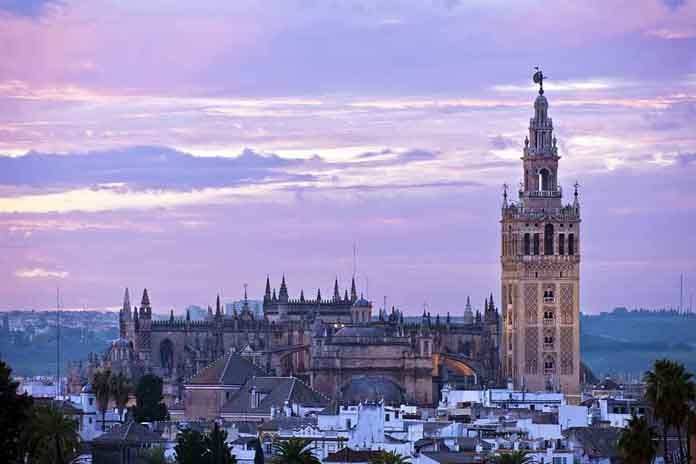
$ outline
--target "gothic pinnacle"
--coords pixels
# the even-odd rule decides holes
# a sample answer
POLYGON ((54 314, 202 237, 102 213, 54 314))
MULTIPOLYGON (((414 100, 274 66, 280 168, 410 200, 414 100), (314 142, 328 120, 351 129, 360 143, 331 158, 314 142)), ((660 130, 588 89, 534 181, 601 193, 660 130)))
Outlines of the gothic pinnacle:
POLYGON ((148 307, 150 306, 150 302, 147 290, 147 288, 145 288, 143 292, 141 303, 141 307, 148 307))
POLYGON ((351 301, 356 301, 357 299, 357 294, 355 281, 355 277, 353 275, 351 286, 351 301))

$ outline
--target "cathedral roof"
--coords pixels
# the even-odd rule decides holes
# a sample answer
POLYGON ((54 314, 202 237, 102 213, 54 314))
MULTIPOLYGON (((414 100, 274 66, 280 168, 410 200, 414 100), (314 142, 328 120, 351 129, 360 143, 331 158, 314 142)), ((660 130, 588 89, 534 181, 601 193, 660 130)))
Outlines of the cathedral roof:
POLYGON ((349 326, 348 326, 338 329, 338 331, 333 335, 339 337, 382 337, 386 334, 383 329, 378 327, 349 326))
POLYGON ((263 370, 238 354, 228 351, 227 353, 216 360, 186 382, 187 385, 243 385, 249 378, 254 376, 265 375, 263 370))
POLYGON ((150 430, 145 426, 132 421, 127 423, 116 425, 107 432, 94 439, 94 444, 105 443, 122 443, 143 444, 161 442, 167 441, 156 433, 150 430))

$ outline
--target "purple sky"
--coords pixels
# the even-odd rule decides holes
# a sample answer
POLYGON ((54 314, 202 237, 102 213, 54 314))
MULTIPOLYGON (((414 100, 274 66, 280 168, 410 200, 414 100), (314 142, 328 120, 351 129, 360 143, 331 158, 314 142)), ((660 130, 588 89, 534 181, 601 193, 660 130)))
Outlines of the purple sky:
POLYGON ((56 286, 60 286, 65 308, 117 307, 125 286, 137 295, 147 286, 156 311, 180 310, 188 304, 212 304, 216 293, 238 299, 248 282, 251 296, 261 296, 267 273, 276 287, 285 272, 291 294, 330 294, 335 276, 346 286, 352 274, 352 243, 357 243, 359 287, 379 304, 384 296, 410 314, 421 313, 425 301, 433 312, 460 314, 467 294, 479 307, 489 292, 499 293, 499 222, 502 183, 516 186, 521 174, 521 149, 536 92, 530 78, 535 64, 552 77, 545 86, 562 156, 560 178, 567 193, 580 181, 583 220, 582 311, 596 312, 616 306, 677 306, 679 273, 684 273, 687 303, 696 281, 696 0, 580 2, 416 0, 326 0, 248 1, 0 0, 0 309, 53 307, 56 286))

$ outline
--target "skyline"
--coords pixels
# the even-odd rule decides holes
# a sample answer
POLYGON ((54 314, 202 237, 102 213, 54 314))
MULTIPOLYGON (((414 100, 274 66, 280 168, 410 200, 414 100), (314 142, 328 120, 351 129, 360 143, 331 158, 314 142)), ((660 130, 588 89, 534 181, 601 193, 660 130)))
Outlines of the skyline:
POLYGON ((272 10, 248 1, 220 7, 206 1, 195 7, 160 3, 33 1, 0 3, 0 45, 10 58, 0 64, 0 177, 0 240, 5 258, 0 265, 2 309, 54 307, 56 286, 61 286, 64 307, 118 307, 125 286, 135 295, 147 287, 156 311, 193 304, 213 304, 216 293, 237 299, 248 282, 251 298, 262 295, 267 273, 277 288, 284 272, 291 295, 329 294, 337 275, 342 289, 351 283, 353 242, 358 248, 358 287, 364 292, 367 275, 371 298, 378 308, 384 295, 409 315, 420 314, 426 300, 433 313, 462 312, 467 294, 478 308, 491 290, 499 303, 499 222, 503 182, 515 188, 522 175, 520 157, 536 91, 531 81, 533 66, 540 65, 551 78, 544 84, 561 152, 560 177, 566 203, 572 201, 572 185, 579 180, 583 220, 581 311, 592 314, 618 306, 677 306, 680 274, 684 273, 685 302, 696 289, 696 250, 692 248, 696 203, 696 59, 696 7, 693 1, 609 2, 600 8, 565 4, 542 10, 533 3, 430 1, 394 2, 277 2, 272 10))

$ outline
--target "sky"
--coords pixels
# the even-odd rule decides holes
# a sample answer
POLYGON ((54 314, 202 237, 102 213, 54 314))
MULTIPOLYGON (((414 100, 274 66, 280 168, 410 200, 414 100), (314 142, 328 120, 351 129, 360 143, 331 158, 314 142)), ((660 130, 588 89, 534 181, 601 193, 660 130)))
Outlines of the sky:
POLYGON ((0 0, 0 234, 0 309, 42 309, 54 307, 59 286, 64 308, 113 308, 120 304, 125 286, 137 295, 147 286, 155 312, 182 311, 188 304, 212 305, 218 292, 226 299, 240 298, 247 283, 251 297, 261 297, 267 274, 276 288, 285 274, 291 296, 331 294, 335 277, 344 291, 355 271, 359 291, 379 305, 398 305, 406 314, 462 312, 467 295, 479 309, 489 292, 500 301, 500 211, 503 183, 516 187, 521 177, 521 152, 536 92, 530 77, 538 64, 550 78, 544 83, 561 155, 559 177, 569 203, 573 183, 579 182, 582 213, 581 310, 591 314, 617 307, 660 307, 679 306, 679 276, 683 273, 685 306, 696 286, 696 0, 559 1, 437 0, 286 0, 268 1, 0 0))

